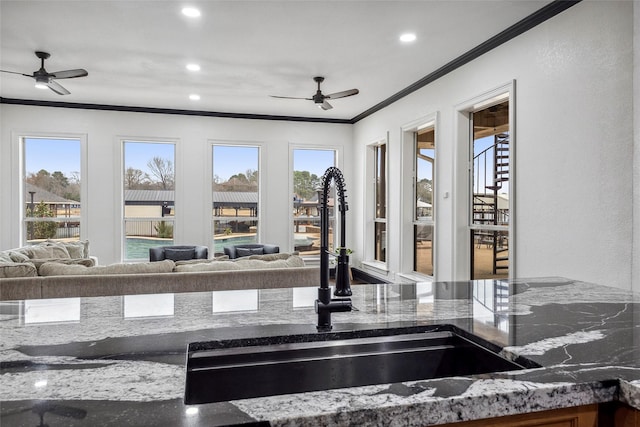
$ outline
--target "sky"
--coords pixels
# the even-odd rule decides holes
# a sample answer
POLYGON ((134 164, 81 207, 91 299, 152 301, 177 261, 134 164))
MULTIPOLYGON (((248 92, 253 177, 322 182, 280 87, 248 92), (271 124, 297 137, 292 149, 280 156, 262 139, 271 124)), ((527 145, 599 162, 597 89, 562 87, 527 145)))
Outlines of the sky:
MULTIPOLYGON (((80 172, 80 141, 71 139, 26 138, 25 167, 27 173, 36 173, 43 168, 50 172, 61 171, 66 177, 71 177, 73 172, 80 172)), ((246 147, 216 146, 216 158, 214 174, 225 180, 240 172, 244 173, 248 169, 258 169, 257 155, 251 152, 256 147, 246 147), (244 152, 246 155, 237 155, 244 152)), ((155 156, 174 160, 175 144, 163 143, 139 143, 127 142, 125 146, 126 167, 131 167, 148 172, 147 162, 155 156)), ((329 166, 334 166, 335 150, 305 149, 294 149, 294 170, 306 170, 320 177, 329 166)), ((288 164, 283 164, 282 167, 288 167, 288 164)))

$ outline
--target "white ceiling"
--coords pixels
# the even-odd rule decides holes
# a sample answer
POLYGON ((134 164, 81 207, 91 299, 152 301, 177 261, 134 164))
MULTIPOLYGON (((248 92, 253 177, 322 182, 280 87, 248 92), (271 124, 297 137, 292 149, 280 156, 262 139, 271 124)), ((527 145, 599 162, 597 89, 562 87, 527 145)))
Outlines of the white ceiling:
POLYGON ((239 113, 350 119, 381 102, 549 3, 549 0, 462 0, 276 1, 216 1, 184 1, 166 0, 122 1, 0 0, 0 69, 30 74, 39 68, 39 59, 33 54, 36 49, 52 53, 44 67, 50 72, 84 67, 89 73, 88 77, 57 81, 70 91, 70 95, 60 96, 49 90, 35 89, 31 78, 0 72, 0 96, 4 98, 239 113), (331 101, 333 110, 321 111, 311 101, 273 99, 269 95, 311 97, 316 91, 312 77, 325 76, 322 88, 325 94, 356 88, 360 89, 360 95, 331 101), (198 19, 187 18, 180 13, 183 6, 197 6, 203 13, 198 19), (403 45, 398 38, 403 32, 415 32, 417 41, 403 45), (201 72, 189 72, 184 66, 191 62, 199 63, 201 72), (198 93, 202 98, 195 102, 188 99, 190 93, 198 93))

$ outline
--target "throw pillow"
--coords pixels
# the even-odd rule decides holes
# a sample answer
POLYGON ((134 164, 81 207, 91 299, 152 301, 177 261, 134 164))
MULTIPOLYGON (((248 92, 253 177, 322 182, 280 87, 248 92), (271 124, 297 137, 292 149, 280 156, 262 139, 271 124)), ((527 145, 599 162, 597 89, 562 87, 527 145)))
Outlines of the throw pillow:
POLYGON ((14 261, 11 257, 9 252, 7 251, 3 252, 0 252, 0 263, 13 263, 14 261))
POLYGON ((175 261, 188 260, 193 259, 195 254, 195 248, 167 248, 164 250, 165 258, 175 261))
POLYGON ((80 258, 88 258, 89 254, 88 247, 88 240, 80 241, 60 241, 46 240, 47 244, 54 245, 60 245, 66 248, 69 253, 70 257, 75 259, 80 258))
POLYGON ((260 247, 261 248, 243 248, 238 247, 236 250, 237 257, 243 257, 253 255, 260 255, 264 253, 264 249, 260 247))
POLYGON ((60 245, 33 245, 28 248, 28 256, 32 259, 59 258, 71 258, 68 251, 64 246, 60 245))

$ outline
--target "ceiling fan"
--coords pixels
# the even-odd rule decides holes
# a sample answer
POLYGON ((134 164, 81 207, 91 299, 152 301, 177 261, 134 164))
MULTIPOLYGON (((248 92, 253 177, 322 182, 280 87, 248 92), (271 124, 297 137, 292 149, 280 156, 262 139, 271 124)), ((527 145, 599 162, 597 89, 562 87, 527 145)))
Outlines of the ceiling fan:
POLYGON ((49 53, 40 51, 36 51, 35 54, 41 61, 41 66, 39 70, 33 72, 33 74, 27 74, 10 71, 0 70, 2 72, 22 75, 35 79, 35 86, 38 88, 47 88, 60 95, 67 95, 71 93, 68 90, 55 81, 57 79, 62 79, 84 77, 88 75, 87 71, 83 69, 77 69, 58 71, 50 73, 45 70, 44 65, 44 60, 50 57, 49 53))
POLYGON ((312 100, 320 108, 324 110, 328 110, 334 107, 326 101, 330 99, 331 100, 355 95, 359 93, 359 89, 352 89, 348 90, 325 95, 321 92, 320 85, 324 80, 324 77, 314 77, 313 79, 317 84, 317 90, 315 94, 310 98, 293 97, 285 96, 276 96, 272 95, 270 96, 275 98, 290 99, 297 99, 312 100))

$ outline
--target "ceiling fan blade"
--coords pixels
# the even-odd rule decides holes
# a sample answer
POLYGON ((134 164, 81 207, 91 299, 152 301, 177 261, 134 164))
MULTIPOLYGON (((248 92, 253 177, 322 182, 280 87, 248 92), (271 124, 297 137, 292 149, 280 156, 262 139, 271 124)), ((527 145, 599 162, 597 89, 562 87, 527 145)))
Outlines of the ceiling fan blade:
POLYGON ((294 97, 285 96, 281 96, 269 95, 270 97, 282 99, 295 99, 308 100, 312 100, 312 98, 294 97))
POLYGON ((0 72, 9 73, 14 74, 21 75, 29 77, 32 77, 32 75, 28 74, 26 74, 18 72, 11 71, 5 70, 0 70, 0 72))
POLYGON ((329 99, 333 99, 342 98, 355 95, 359 93, 359 89, 350 89, 352 90, 348 90, 326 95, 325 98, 329 99))
POLYGON ((69 91, 54 80, 51 79, 47 84, 47 85, 51 90, 60 95, 67 95, 71 93, 69 91))
POLYGON ((72 69, 74 70, 69 70, 57 71, 49 74, 55 78, 58 79, 75 78, 80 77, 84 77, 88 75, 87 71, 83 69, 72 69))
POLYGON ((331 104, 329 104, 326 100, 321 104, 317 104, 324 110, 328 110, 333 108, 331 104))

